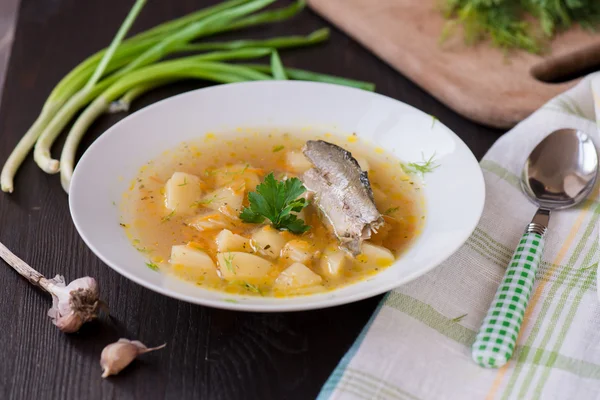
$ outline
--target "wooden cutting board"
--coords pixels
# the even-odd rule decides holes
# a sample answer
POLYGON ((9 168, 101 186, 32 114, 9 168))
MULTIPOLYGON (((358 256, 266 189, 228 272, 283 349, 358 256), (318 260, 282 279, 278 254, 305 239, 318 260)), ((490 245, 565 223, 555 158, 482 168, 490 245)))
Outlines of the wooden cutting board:
POLYGON ((551 52, 544 56, 530 54, 523 51, 515 51, 508 54, 486 43, 469 46, 465 45, 460 31, 441 45, 439 40, 445 21, 435 6, 436 0, 307 0, 311 8, 361 43, 397 70, 412 80, 455 111, 477 122, 501 128, 509 128, 525 118, 551 98, 576 84, 579 79, 557 84, 543 82, 539 78, 546 80, 595 66, 600 67, 600 36, 574 28, 556 37, 551 44, 551 52))

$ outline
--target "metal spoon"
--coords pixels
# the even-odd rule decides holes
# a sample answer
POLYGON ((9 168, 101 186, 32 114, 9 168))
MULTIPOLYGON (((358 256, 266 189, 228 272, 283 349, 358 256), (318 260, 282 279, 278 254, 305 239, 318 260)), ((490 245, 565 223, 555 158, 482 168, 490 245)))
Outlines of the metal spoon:
POLYGON ((525 164, 521 183, 524 191, 539 208, 525 231, 502 280, 472 347, 472 359, 480 365, 487 368, 495 368, 503 366, 512 356, 528 302, 532 291, 536 272, 544 246, 544 236, 547 230, 551 211, 573 206, 585 199, 594 187, 598 170, 598 156, 594 145, 589 136, 582 132, 572 129, 560 129, 550 134, 535 147, 525 164))

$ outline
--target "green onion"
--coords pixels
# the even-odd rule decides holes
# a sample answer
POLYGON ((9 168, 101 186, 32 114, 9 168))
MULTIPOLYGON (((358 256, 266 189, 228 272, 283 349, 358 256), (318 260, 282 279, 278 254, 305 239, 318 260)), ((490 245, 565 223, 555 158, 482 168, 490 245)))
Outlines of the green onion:
POLYGON ((83 89, 88 90, 95 85, 104 73, 109 62, 113 56, 117 48, 120 44, 138 15, 147 0, 136 0, 136 2, 118 31, 116 35, 101 59, 93 74, 85 85, 83 89))
MULTIPOLYGON (((329 83, 357 88, 369 91, 375 91, 375 85, 368 82, 360 81, 329 75, 312 72, 310 71, 292 68, 285 68, 285 72, 288 77, 295 80, 300 80, 320 82, 329 83)), ((272 67, 267 65, 253 64, 244 64, 247 66, 261 72, 268 73, 272 73, 272 67)))
POLYGON ((46 172, 52 174, 59 171, 59 162, 51 158, 50 151, 52 145, 62 130, 76 113, 120 77, 138 68, 149 64, 172 52, 176 51, 190 40, 211 34, 274 21, 294 15, 304 7, 304 1, 299 1, 284 9, 271 11, 253 16, 228 25, 231 20, 249 13, 272 3, 276 0, 255 0, 240 6, 228 9, 212 14, 203 20, 192 23, 183 30, 168 36, 145 51, 125 67, 89 91, 79 91, 64 105, 41 133, 35 145, 34 152, 34 159, 40 168, 46 172))
POLYGON ((203 9, 185 16, 157 26, 147 31, 141 33, 133 37, 132 39, 137 40, 161 36, 175 32, 189 24, 203 19, 221 11, 246 3, 249 0, 229 0, 208 8, 203 9))
POLYGON ((273 50, 271 54, 271 68, 274 79, 279 80, 287 80, 288 78, 284 68, 281 60, 276 50, 273 50))
POLYGON ((178 79, 168 79, 160 80, 139 85, 133 88, 128 91, 119 99, 111 103, 107 111, 110 113, 116 113, 125 111, 129 111, 132 102, 136 99, 144 94, 157 88, 168 84, 173 82, 178 79))
MULTIPOLYGON (((58 83, 52 91, 45 103, 39 116, 17 145, 5 163, 0 174, 0 187, 2 191, 11 193, 14 189, 14 176, 25 157, 34 145, 43 130, 68 99, 83 87, 95 70, 105 53, 106 49, 89 57, 77 66, 58 83)), ((186 24, 209 16, 215 13, 246 2, 248 0, 230 0, 215 6, 204 9, 184 17, 161 24, 145 32, 139 34, 125 41, 115 52, 112 62, 107 65, 106 73, 112 72, 131 61, 135 55, 149 48, 165 35, 176 31, 186 24)), ((267 21, 258 21, 259 24, 267 21)))
MULTIPOLYGON (((180 46, 197 37, 220 24, 226 24, 235 19, 253 12, 274 2, 276 0, 255 0, 239 6, 221 11, 211 15, 204 19, 193 23, 178 31, 166 37, 142 53, 125 67, 114 74, 111 78, 116 79, 143 66, 149 65, 175 50, 180 46)), ((109 85, 98 84, 103 88, 94 91, 97 87, 83 89, 75 94, 60 111, 42 132, 34 148, 34 159, 40 168, 48 173, 56 173, 59 169, 59 162, 51 158, 50 150, 52 145, 62 130, 78 110, 98 95, 98 91, 100 92, 109 85), (91 92, 95 93, 89 100, 88 98, 91 92)))
POLYGON ((292 48, 317 44, 326 41, 329 37, 331 31, 327 28, 322 28, 306 36, 290 36, 261 40, 240 40, 225 42, 190 43, 181 47, 181 51, 197 51, 220 50, 231 50, 245 48, 266 48, 281 49, 292 48))

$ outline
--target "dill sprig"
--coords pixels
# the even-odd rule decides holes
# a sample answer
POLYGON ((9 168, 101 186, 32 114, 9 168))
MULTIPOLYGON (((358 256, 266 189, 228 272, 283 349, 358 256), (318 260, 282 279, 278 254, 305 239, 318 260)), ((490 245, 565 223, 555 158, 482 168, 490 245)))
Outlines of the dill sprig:
POLYGON ((177 210, 172 210, 170 213, 161 218, 161 222, 165 222, 170 220, 175 214, 175 211, 177 210))
POLYGON ((462 25, 465 41, 469 44, 489 39, 495 46, 506 49, 521 49, 534 53, 543 53, 547 48, 544 43, 557 33, 577 24, 587 29, 595 29, 600 23, 600 2, 595 0, 449 0, 444 0, 443 10, 446 17, 449 21, 442 34, 442 40, 448 37, 457 25, 462 25))
POLYGON ((146 266, 151 269, 155 271, 158 271, 159 269, 158 265, 152 262, 146 262, 146 266))
POLYGON ((223 257, 225 264, 226 268, 233 274, 236 274, 235 268, 233 264, 233 260, 235 255, 230 252, 229 251, 228 255, 223 257))
POLYGON ((390 207, 382 214, 387 215, 389 215, 388 216, 394 213, 399 210, 399 207, 390 207))
POLYGON ((257 286, 244 281, 245 282, 242 282, 244 287, 248 290, 252 292, 257 293, 261 296, 263 296, 263 294, 259 287, 257 286))
POLYGON ((465 314, 461 315, 457 317, 450 320, 450 322, 457 323, 461 322, 463 318, 464 318, 469 314, 465 314))
POLYGON ((422 156, 423 160, 420 162, 413 162, 406 164, 401 164, 402 169, 409 174, 415 174, 415 173, 423 175, 427 173, 434 172, 432 171, 440 166, 434 161, 435 153, 428 159, 425 159, 423 155, 422 156))

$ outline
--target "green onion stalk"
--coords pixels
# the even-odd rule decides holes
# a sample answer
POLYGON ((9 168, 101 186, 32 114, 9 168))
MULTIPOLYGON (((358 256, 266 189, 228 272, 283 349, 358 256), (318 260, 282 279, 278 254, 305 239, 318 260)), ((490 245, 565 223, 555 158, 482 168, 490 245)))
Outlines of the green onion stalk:
POLYGON ((263 40, 240 40, 225 42, 190 43, 182 46, 181 51, 198 51, 221 50, 231 50, 243 48, 268 48, 283 49, 301 47, 314 45, 325 41, 329 38, 330 32, 329 28, 321 28, 306 36, 291 36, 274 38, 263 40))
POLYGON ((284 67, 277 51, 273 50, 271 54, 271 70, 274 78, 278 80, 288 80, 288 77, 285 71, 284 67))
MULTIPOLYGON (((11 193, 14 189, 14 176, 28 153, 32 148, 43 130, 66 102, 87 83, 107 51, 107 48, 91 56, 76 67, 59 82, 52 91, 44 104, 38 117, 19 142, 5 163, 0 174, 0 190, 11 193)), ((247 2, 247 0, 228 0, 216 6, 207 8, 175 20, 161 24, 147 31, 141 33, 125 41, 116 50, 111 62, 106 66, 105 73, 110 73, 130 62, 134 56, 149 48, 161 38, 178 30, 186 24, 204 18, 222 10, 247 2)), ((137 14, 142 6, 136 3, 131 10, 137 14)))
MULTIPOLYGON (((180 51, 184 52, 214 50, 236 50, 248 48, 259 49, 277 49, 283 49, 313 45, 326 41, 329 37, 330 31, 328 28, 322 28, 311 33, 305 36, 294 35, 263 40, 240 40, 225 42, 191 43, 181 47, 180 51)), ((145 93, 170 82, 165 82, 162 81, 150 83, 136 87, 127 92, 122 98, 112 103, 107 112, 114 113, 128 111, 131 104, 134 100, 145 93)), ((205 61, 218 59, 218 53, 215 52, 206 54, 205 61)), ((270 69, 267 71, 261 71, 266 73, 270 73, 270 69)))
MULTIPOLYGON (((4 165, 0 177, 0 187, 2 191, 11 193, 14 189, 14 176, 28 153, 45 130, 45 139, 38 151, 40 162, 47 169, 55 172, 59 164, 50 160, 47 151, 56 137, 77 111, 114 82, 114 78, 109 82, 100 81, 105 84, 100 89, 89 93, 76 95, 87 83, 106 53, 106 49, 91 56, 76 67, 55 86, 45 103, 39 116, 16 146, 4 165), (68 101, 66 110, 58 114, 68 101)), ((130 63, 142 54, 167 37, 178 32, 187 25, 203 20, 221 12, 246 3, 249 0, 230 0, 159 25, 122 42, 116 49, 110 62, 106 65, 105 74, 111 73, 130 63)), ((292 17, 302 10, 306 4, 300 0, 282 9, 267 11, 234 21, 227 25, 215 26, 205 31, 204 36, 282 21, 292 17)), ((139 12, 137 7, 142 7, 136 2, 130 13, 139 12)))
POLYGON ((191 40, 221 32, 277 21, 294 15, 304 7, 304 1, 299 1, 284 9, 264 12, 230 23, 234 19, 248 14, 274 2, 276 0, 254 0, 243 5, 217 12, 199 21, 192 23, 180 31, 168 36, 145 51, 121 70, 89 91, 83 90, 74 95, 41 133, 35 145, 34 152, 34 159, 40 168, 46 172, 52 174, 59 171, 59 161, 51 158, 50 151, 53 143, 72 117, 83 107, 120 77, 143 66, 148 65, 173 52, 177 52, 191 40))
MULTIPOLYGON (((373 83, 349 79, 300 69, 292 68, 284 68, 286 76, 294 80, 310 81, 335 84, 352 87, 368 91, 375 91, 375 86, 373 83)), ((245 66, 256 70, 257 71, 269 74, 273 73, 273 66, 257 64, 242 64, 245 66)))
MULTIPOLYGON (((198 21, 192 23, 172 34, 167 36, 145 51, 112 76, 113 81, 135 70, 153 63, 176 50, 182 45, 211 30, 227 24, 236 19, 265 7, 276 0, 255 0, 235 7, 218 12, 198 21)), ((42 131, 35 145, 34 152, 34 159, 40 168, 46 172, 51 174, 59 171, 59 161, 51 158, 50 150, 52 145, 64 127, 77 111, 95 97, 111 84, 106 82, 96 86, 91 77, 87 85, 71 98, 49 124, 47 128, 42 131), (95 94, 92 98, 88 98, 91 92, 95 94)), ((117 46, 120 41, 117 34, 113 42, 117 46)), ((106 51, 105 56, 110 58, 110 52, 106 51)))

